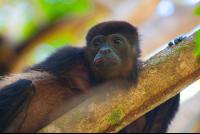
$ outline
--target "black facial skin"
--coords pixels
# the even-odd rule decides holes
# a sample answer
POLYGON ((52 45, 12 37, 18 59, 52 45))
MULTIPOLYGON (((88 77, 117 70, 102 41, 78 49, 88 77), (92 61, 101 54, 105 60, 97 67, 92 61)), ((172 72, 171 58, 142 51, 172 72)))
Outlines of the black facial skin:
POLYGON ((140 55, 139 38, 138 31, 137 33, 137 28, 133 26, 126 22, 120 21, 110 21, 108 22, 103 22, 96 25, 91 28, 86 36, 87 51, 86 49, 87 70, 91 85, 94 86, 110 80, 120 79, 127 80, 132 82, 136 85, 138 78, 138 59, 140 55), (94 47, 94 45, 95 45, 100 47, 94 47), (112 40, 116 38, 116 41, 112 40), (107 56, 105 57, 102 56, 107 56))
POLYGON ((119 67, 123 64, 125 64, 126 58, 126 57, 130 56, 131 51, 130 50, 130 46, 128 41, 125 36, 124 36, 120 34, 113 34, 105 36, 103 35, 99 35, 93 38, 93 39, 90 44, 91 48, 90 54, 93 59, 93 64, 96 70, 103 73, 107 73, 119 70, 119 67))

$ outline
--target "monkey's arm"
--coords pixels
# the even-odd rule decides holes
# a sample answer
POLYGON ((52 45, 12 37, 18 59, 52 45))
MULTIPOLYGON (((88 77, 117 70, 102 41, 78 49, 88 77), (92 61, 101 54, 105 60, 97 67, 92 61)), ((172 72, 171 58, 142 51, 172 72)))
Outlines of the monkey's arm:
MULTIPOLYGON (((178 94, 164 103, 154 109, 146 114, 145 116, 147 121, 147 123, 143 131, 143 132, 148 133, 166 133, 168 129, 168 127, 175 115, 178 110, 179 107, 180 93, 178 94)), ((175 44, 175 45, 177 44, 186 38, 186 37, 181 36, 179 37, 174 39, 174 44, 173 42, 169 42, 168 45, 171 46, 175 44)))
POLYGON ((178 94, 164 103, 154 109, 146 114, 145 116, 147 120, 147 123, 143 131, 145 133, 166 133, 168 129, 168 127, 175 115, 178 110, 179 107, 180 93, 178 94))
MULTIPOLYGON (((139 118, 128 126, 121 130, 120 133, 131 132, 156 133, 166 133, 168 129, 168 127, 175 115, 178 110, 179 107, 180 93, 175 96, 157 107, 152 110, 146 114, 139 118)), ((174 43, 170 41, 168 45, 171 46, 180 42, 187 37, 183 37, 181 36, 179 37, 174 39, 174 43)))
POLYGON ((24 79, 22 79, 18 81, 1 89, 0 92, 0 132, 18 132, 24 120, 29 102, 33 96, 35 92, 35 88, 32 84, 32 81, 24 79))
POLYGON ((179 94, 165 102, 152 110, 146 114, 142 116, 136 120, 120 131, 118 132, 121 133, 166 133, 169 125, 171 121, 174 117, 176 113, 178 110, 179 104, 180 94, 179 94))

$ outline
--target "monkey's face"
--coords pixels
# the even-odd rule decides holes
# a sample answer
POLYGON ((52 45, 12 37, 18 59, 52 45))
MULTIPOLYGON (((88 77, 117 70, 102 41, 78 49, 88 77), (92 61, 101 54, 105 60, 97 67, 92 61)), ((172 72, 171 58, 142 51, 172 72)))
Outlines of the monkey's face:
POLYGON ((96 70, 101 72, 102 73, 109 73, 118 71, 122 65, 126 64, 127 60, 130 59, 131 51, 131 46, 129 42, 126 37, 121 34, 111 34, 109 35, 99 35, 94 37, 90 43, 89 50, 89 56, 91 60, 89 61, 93 61, 91 66, 93 66, 96 70))

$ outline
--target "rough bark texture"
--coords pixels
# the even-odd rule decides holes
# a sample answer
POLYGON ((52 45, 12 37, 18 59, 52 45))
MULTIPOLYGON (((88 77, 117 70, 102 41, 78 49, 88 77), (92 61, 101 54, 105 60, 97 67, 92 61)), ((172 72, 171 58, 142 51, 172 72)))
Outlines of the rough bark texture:
MULTIPOLYGON (((139 81, 137 87, 133 86, 130 90, 124 90, 119 88, 114 90, 112 89, 108 92, 102 92, 95 95, 68 112, 64 115, 53 122, 38 132, 117 132, 138 118, 175 95, 187 86, 194 82, 200 78, 200 60, 193 55, 193 53, 195 46, 194 42, 195 38, 195 33, 175 46, 167 47, 140 65, 142 69, 139 76, 139 81)), ((108 88, 106 84, 94 90, 104 89, 106 91, 109 87, 108 88)))

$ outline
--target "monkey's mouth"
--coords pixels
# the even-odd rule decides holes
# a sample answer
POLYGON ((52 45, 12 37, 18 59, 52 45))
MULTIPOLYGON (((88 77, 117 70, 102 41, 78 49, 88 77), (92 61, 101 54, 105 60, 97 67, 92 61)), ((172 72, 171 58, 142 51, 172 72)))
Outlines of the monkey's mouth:
POLYGON ((112 58, 102 57, 104 58, 100 58, 94 61, 94 66, 97 70, 102 71, 110 71, 108 72, 115 70, 116 67, 117 69, 119 64, 118 60, 112 58))
POLYGON ((97 59, 95 62, 95 64, 96 64, 101 61, 104 60, 108 60, 116 62, 117 62, 119 61, 109 58, 99 58, 101 59, 97 59))

